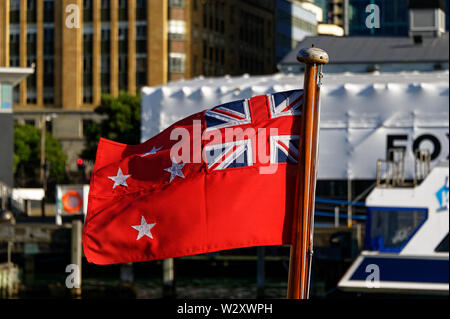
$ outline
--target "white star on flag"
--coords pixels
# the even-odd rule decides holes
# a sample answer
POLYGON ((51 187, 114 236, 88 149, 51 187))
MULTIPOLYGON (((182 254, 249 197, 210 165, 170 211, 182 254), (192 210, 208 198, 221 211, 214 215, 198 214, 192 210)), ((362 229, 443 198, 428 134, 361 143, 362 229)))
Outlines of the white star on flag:
POLYGON ((113 189, 118 186, 120 185, 128 187, 127 182, 126 184, 126 179, 130 177, 132 175, 123 175, 121 168, 119 167, 118 171, 116 176, 109 176, 108 178, 114 181, 113 189))
POLYGON ((155 154, 163 148, 161 147, 157 148, 153 147, 153 149, 148 152, 141 155, 141 157, 145 157, 146 156, 155 154))
POLYGON ((139 232, 136 240, 138 240, 144 236, 146 236, 152 239, 153 239, 153 237, 150 230, 157 224, 155 223, 151 224, 147 224, 146 220, 145 220, 144 216, 141 216, 141 223, 140 225, 132 226, 131 227, 139 232))
POLYGON ((172 158, 172 166, 168 168, 167 168, 164 170, 171 173, 170 182, 177 176, 182 177, 180 178, 185 178, 182 171, 180 170, 184 167, 185 163, 183 163, 177 164, 172 158))

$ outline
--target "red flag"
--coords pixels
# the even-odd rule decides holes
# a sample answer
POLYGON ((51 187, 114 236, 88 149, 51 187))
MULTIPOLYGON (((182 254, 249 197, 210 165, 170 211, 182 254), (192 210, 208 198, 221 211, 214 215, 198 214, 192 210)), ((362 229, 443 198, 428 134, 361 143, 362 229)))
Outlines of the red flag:
POLYGON ((254 97, 250 99, 227 103, 193 115, 174 124, 156 136, 139 145, 125 145, 101 138, 98 146, 96 160, 91 179, 87 214, 83 232, 83 248, 88 261, 98 264, 107 264, 155 260, 253 246, 291 244, 298 148, 300 119, 303 92, 299 90, 290 91, 254 97))

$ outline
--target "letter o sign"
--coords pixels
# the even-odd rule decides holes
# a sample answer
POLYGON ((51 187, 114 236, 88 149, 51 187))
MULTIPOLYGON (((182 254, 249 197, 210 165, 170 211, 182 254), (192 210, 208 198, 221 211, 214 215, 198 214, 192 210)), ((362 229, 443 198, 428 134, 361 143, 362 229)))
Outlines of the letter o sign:
POLYGON ((420 146, 422 142, 426 140, 430 141, 433 145, 433 151, 431 154, 431 160, 432 160, 436 159, 439 155, 441 151, 441 147, 440 142, 434 135, 428 134, 424 134, 415 139, 413 145, 413 150, 414 154, 416 154, 416 150, 420 149, 420 146))

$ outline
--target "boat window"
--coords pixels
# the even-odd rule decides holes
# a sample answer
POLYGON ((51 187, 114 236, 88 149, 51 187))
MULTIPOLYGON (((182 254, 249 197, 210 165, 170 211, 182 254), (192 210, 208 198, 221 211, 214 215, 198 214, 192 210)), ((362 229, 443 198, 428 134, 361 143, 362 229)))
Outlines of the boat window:
POLYGON ((449 233, 447 233, 447 234, 437 247, 436 246, 435 252, 449 252, 449 233))
POLYGON ((412 236, 420 227, 426 219, 427 215, 427 210, 423 209, 373 208, 370 211, 369 234, 369 238, 366 237, 366 245, 368 249, 389 252, 399 252, 405 246, 412 236))

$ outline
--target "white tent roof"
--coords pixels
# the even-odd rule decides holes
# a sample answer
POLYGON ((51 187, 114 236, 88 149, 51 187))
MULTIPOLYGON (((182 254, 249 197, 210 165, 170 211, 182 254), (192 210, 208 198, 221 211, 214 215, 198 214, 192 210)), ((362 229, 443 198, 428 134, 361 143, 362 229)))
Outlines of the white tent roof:
MULTIPOLYGON (((445 135, 448 131, 449 111, 449 70, 445 71, 423 73, 415 72, 356 74, 348 73, 324 75, 321 91, 321 128, 319 178, 364 178, 371 179, 375 177, 375 159, 385 157, 386 134, 407 134, 411 153, 413 141, 422 134, 435 134, 442 143, 439 159, 448 155, 448 140, 445 135), (332 168, 326 159, 330 155, 340 163, 333 163, 332 168), (358 158, 367 151, 377 158, 358 158), (379 148, 378 153, 370 152, 375 143, 379 148), (361 167, 360 161, 370 161, 361 167), (377 141, 370 140, 378 135, 377 141)), ((172 82, 163 86, 142 88, 142 142, 150 138, 177 121, 189 115, 229 101, 282 91, 303 88, 303 74, 275 74, 266 76, 248 76, 208 78, 200 77, 192 80, 172 82)), ((426 140, 421 146, 427 146, 426 140)))

